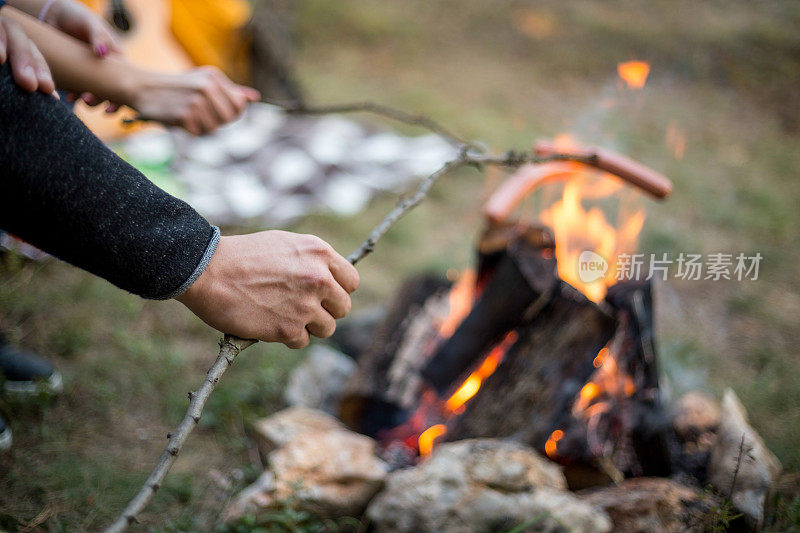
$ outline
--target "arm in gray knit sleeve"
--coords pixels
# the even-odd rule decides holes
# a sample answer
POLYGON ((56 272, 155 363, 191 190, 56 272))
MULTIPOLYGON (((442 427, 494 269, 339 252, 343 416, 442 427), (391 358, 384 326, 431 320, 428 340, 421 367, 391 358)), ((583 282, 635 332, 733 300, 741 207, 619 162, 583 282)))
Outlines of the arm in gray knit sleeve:
POLYGON ((0 67, 0 228, 18 236, 59 258, 104 278, 121 288, 147 298, 164 299, 175 297, 191 285, 202 273, 215 251, 220 233, 186 203, 167 194, 104 146, 65 106, 49 95, 25 93, 14 84, 9 68, 6 64, 0 67))

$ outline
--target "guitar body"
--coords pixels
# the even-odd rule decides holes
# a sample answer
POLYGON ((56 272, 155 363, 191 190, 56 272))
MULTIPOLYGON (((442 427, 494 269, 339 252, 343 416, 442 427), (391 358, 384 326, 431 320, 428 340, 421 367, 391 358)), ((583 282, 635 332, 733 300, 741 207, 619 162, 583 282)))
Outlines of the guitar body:
MULTIPOLYGON (((125 55, 132 62, 154 70, 173 72, 185 70, 194 66, 190 57, 173 36, 170 28, 172 2, 168 0, 129 0, 124 3, 132 22, 130 31, 118 34, 125 55)), ((113 114, 106 114, 103 105, 92 108, 79 101, 75 107, 75 114, 99 137, 106 142, 140 129, 161 127, 153 124, 139 124, 132 126, 122 125, 122 119, 135 117, 135 112, 127 107, 113 114)), ((97 13, 107 19, 110 11, 110 2, 88 0, 84 2, 97 13)))

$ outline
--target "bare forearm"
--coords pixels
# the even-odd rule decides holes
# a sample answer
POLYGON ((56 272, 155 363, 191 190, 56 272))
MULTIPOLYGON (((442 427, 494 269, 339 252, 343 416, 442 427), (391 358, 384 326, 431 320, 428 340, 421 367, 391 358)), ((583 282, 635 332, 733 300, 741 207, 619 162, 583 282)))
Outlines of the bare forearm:
MULTIPOLYGON (((36 44, 48 63, 58 88, 75 93, 90 92, 101 99, 127 105, 132 105, 136 88, 149 73, 135 66, 119 56, 102 58, 97 58, 89 46, 8 5, 3 13, 19 23, 32 41, 36 44)), ((33 4, 37 0, 26 0, 33 4)))
POLYGON ((48 0, 6 0, 7 4, 17 9, 34 17, 38 17, 48 0))

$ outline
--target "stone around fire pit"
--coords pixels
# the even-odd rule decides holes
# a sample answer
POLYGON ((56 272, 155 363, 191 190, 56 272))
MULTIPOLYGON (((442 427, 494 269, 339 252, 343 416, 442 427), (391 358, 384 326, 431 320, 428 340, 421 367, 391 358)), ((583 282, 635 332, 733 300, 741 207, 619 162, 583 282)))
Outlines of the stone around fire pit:
POLYGON ((613 522, 615 532, 620 533, 681 532, 702 531, 702 515, 707 509, 710 502, 702 499, 698 490, 677 483, 665 478, 640 478, 628 480, 619 485, 583 491, 580 496, 586 501, 606 511, 613 522))
POLYGON ((765 500, 781 469, 779 461, 766 446, 763 440, 748 423, 746 411, 733 390, 727 389, 724 394, 717 440, 712 450, 708 471, 711 483, 723 494, 733 493, 731 499, 734 506, 745 515, 751 525, 759 526, 763 520, 765 500), (731 487, 738 463, 739 464, 733 491, 731 487))
POLYGON ((604 532, 611 530, 611 521, 605 513, 566 491, 566 481, 559 467, 540 456, 531 448, 505 440, 493 439, 474 439, 443 444, 436 448, 431 456, 415 467, 393 472, 387 477, 387 487, 370 504, 367 514, 378 532, 416 533, 422 531, 465 532, 509 529, 527 523, 537 531, 561 531, 604 532))
POLYGON ((335 414, 338 410, 339 399, 345 384, 356 368, 354 360, 341 352, 323 344, 315 344, 310 349, 307 357, 294 370, 289 377, 287 386, 284 393, 284 399, 290 405, 307 407, 321 410, 330 414, 335 414))
POLYGON ((285 445, 299 435, 306 432, 313 432, 320 433, 333 430, 344 429, 343 425, 334 417, 320 411, 300 406, 285 409, 271 416, 259 420, 253 424, 253 430, 260 453, 264 459, 273 451, 285 445))
POLYGON ((302 508, 326 517, 359 516, 373 497, 383 486, 388 466, 375 455, 375 442, 367 437, 342 428, 334 419, 323 413, 303 408, 291 408, 262 421, 260 425, 270 442, 280 446, 268 455, 268 468, 257 481, 237 496, 224 514, 230 520, 271 507, 278 502, 291 498, 302 508))
POLYGON ((673 426, 678 437, 683 441, 698 442, 706 435, 714 434, 719 426, 720 416, 720 406, 713 398, 703 392, 692 391, 682 396, 676 405, 673 420, 673 426))

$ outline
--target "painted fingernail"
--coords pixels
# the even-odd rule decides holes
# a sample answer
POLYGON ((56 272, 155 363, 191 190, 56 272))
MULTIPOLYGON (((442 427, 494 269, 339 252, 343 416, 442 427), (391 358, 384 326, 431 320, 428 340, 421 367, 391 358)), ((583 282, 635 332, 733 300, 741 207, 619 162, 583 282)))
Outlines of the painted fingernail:
POLYGON ((33 67, 29 66, 25 66, 22 70, 21 75, 22 73, 22 76, 27 78, 34 79, 36 78, 33 67))

